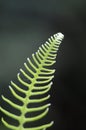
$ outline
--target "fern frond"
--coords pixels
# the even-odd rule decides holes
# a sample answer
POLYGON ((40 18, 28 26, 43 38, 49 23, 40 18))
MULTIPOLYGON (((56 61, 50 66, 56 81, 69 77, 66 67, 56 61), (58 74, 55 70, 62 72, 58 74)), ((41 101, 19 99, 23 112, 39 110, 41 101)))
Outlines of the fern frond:
POLYGON ((5 107, 1 106, 0 109, 4 114, 18 122, 18 126, 15 125, 10 123, 3 118, 2 119, 3 124, 9 128, 13 130, 45 130, 49 127, 52 126, 53 122, 48 123, 43 125, 26 128, 28 127, 24 125, 27 123, 29 124, 32 122, 38 121, 44 117, 45 117, 49 110, 49 106, 52 105, 48 103, 43 104, 39 104, 47 101, 50 97, 49 93, 46 97, 46 93, 51 89, 52 84, 52 80, 54 77, 54 75, 55 69, 51 69, 50 66, 51 66, 56 62, 55 60, 59 46, 64 36, 60 33, 55 34, 55 35, 48 39, 48 42, 41 46, 35 54, 32 54, 32 58, 31 59, 27 58, 27 63, 24 63, 24 65, 25 71, 24 69, 20 69, 20 71, 17 75, 17 79, 19 84, 14 83, 16 82, 11 81, 9 88, 10 91, 14 98, 23 103, 20 105, 16 103, 12 100, 2 95, 2 97, 3 101, 9 105, 14 109, 15 109, 19 110, 21 114, 19 115, 12 113, 4 108, 5 107), (29 113, 33 113, 33 116, 32 117, 28 116, 27 118, 26 114, 31 114, 29 113), (38 106, 34 107, 35 106, 30 107, 30 104, 38 104, 38 106), (38 113, 37 115, 34 115, 35 112, 39 112, 38 113), (24 96, 21 96, 21 94, 24 94, 24 96), (23 87, 23 88, 21 87, 22 85, 23 87), (39 96, 41 97, 36 97, 39 96), (24 88, 25 86, 25 90, 24 88))

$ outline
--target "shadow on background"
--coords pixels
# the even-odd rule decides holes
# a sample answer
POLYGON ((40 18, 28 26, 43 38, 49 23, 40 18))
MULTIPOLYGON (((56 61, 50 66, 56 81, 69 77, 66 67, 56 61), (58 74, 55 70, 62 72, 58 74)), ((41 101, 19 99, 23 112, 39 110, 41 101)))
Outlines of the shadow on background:
MULTIPOLYGON (((8 86, 11 80, 16 79, 16 75, 28 56, 30 57, 32 53, 36 51, 40 45, 46 41, 48 37, 58 32, 62 32, 65 36, 64 40, 60 47, 57 58, 57 62, 55 66, 56 70, 55 76, 54 83, 51 90, 51 98, 52 106, 50 110, 50 114, 48 118, 49 118, 55 121, 55 123, 51 129, 57 130, 68 130, 81 129, 86 128, 86 100, 85 102, 86 96, 86 76, 85 78, 86 72, 86 38, 85 40, 86 34, 86 1, 84 0, 57 0, 40 0, 36 1, 10 0, 9 1, 5 0, 0 0, 0 95, 3 93, 9 94, 8 91, 8 86)), ((4 102, 0 99, 2 104, 4 102)))

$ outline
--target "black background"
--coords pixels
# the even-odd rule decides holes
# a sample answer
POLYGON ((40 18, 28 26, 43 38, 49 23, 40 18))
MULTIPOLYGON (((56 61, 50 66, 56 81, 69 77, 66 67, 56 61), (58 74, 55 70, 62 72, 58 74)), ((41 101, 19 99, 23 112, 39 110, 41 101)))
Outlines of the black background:
MULTIPOLYGON (((33 52, 37 51, 38 47, 43 43, 52 35, 58 32, 62 32, 65 37, 59 49, 57 58, 57 62, 55 66, 56 70, 54 81, 51 91, 50 90, 51 96, 51 101, 52 105, 50 111, 50 118, 56 122, 50 129, 57 130, 63 130, 86 129, 86 75, 86 19, 86 0, 0 0, 0 96, 2 93, 6 93, 10 80, 14 80, 16 78, 16 74, 19 72, 19 68, 22 67, 27 57, 30 57, 33 52)), ((2 100, 0 104, 3 104, 2 100)))

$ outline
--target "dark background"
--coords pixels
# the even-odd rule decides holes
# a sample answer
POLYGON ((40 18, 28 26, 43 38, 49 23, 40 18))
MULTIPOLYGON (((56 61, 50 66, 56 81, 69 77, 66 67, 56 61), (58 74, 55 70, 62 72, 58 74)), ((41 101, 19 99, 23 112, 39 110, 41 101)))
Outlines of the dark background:
MULTIPOLYGON (((51 100, 52 106, 50 110, 50 116, 48 117, 55 121, 55 123, 49 130, 67 130, 86 129, 86 75, 86 19, 86 0, 0 0, 0 95, 6 92, 8 88, 10 81, 15 79, 20 67, 22 67, 24 62, 25 62, 27 57, 30 57, 33 52, 37 51, 38 47, 43 43, 52 35, 58 32, 62 32, 65 37, 59 49, 57 58, 57 62, 55 66, 56 70, 54 81, 51 91, 50 90, 51 96, 51 100)), ((0 97, 1 103, 2 105, 3 103, 0 97)), ((3 125, 0 129, 4 129, 3 125)))

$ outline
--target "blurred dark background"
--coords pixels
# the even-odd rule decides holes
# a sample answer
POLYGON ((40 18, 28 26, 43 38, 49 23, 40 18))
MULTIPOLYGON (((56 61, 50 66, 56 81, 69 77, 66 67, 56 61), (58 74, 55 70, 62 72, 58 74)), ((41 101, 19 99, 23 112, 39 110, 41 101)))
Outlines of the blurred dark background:
MULTIPOLYGON (((53 130, 67 130, 86 129, 86 75, 86 19, 86 0, 0 0, 0 96, 2 93, 6 93, 10 80, 14 80, 16 78, 16 74, 19 72, 19 68, 23 66, 23 64, 28 56, 29 58, 33 52, 37 51, 38 47, 43 43, 52 35, 58 32, 62 32, 65 36, 65 37, 59 49, 57 58, 57 62, 55 66, 56 70, 54 81, 51 91, 51 101, 52 105, 50 111, 50 116, 48 117, 55 121, 54 125, 48 129, 53 130)), ((1 129, 7 130, 2 125, 1 129)), ((3 103, 0 97, 0 99, 1 105, 3 103)))

